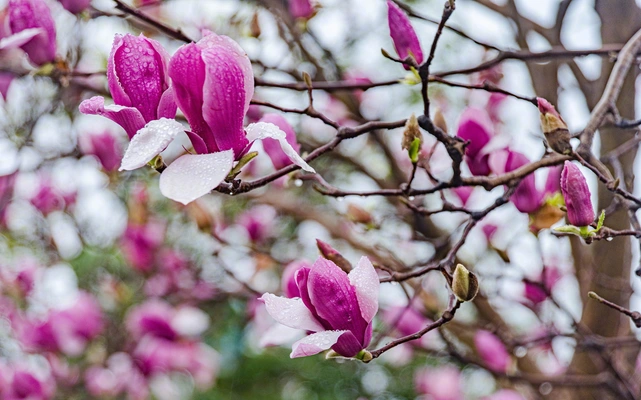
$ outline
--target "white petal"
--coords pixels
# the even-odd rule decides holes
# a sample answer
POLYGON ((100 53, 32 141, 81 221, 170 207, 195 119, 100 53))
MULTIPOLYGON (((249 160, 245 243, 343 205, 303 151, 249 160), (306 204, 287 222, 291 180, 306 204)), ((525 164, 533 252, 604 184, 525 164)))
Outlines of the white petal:
POLYGON ((131 170, 139 168, 143 166, 165 149, 176 136, 185 130, 182 124, 172 119, 163 118, 151 121, 148 123, 133 136, 125 153, 119 170, 131 170))
POLYGON ((378 299, 380 282, 377 274, 368 257, 362 256, 357 265, 348 275, 350 282, 355 288, 358 302, 362 317, 368 322, 372 321, 374 316, 378 310, 378 299))
POLYGON ((290 158, 290 160, 304 170, 310 172, 315 173, 314 169, 302 159, 298 153, 287 141, 285 132, 284 132, 274 124, 265 122, 259 122, 248 125, 246 129, 247 139, 251 142, 255 140, 261 140, 267 138, 271 138, 277 140, 285 154, 290 158))
POLYGON ((46 32, 41 28, 30 28, 19 32, 15 34, 1 39, 0 42, 0 50, 5 49, 9 49, 16 48, 28 42, 34 37, 39 34, 46 32))
POLYGON ((181 156, 168 166, 162 173, 159 181, 160 191, 164 196, 183 204, 187 204, 196 199, 208 193, 218 186, 227 176, 231 170, 234 160, 234 154, 232 149, 227 151, 208 154, 192 155, 190 154, 181 156))
POLYGON ((266 293, 260 298, 264 301, 268 314, 278 322, 291 328, 307 330, 317 332, 325 329, 315 318, 300 298, 291 299, 274 295, 270 293, 266 293))
POLYGON ((292 351, 289 358, 294 358, 308 356, 320 353, 321 352, 330 348, 337 342, 340 336, 349 331, 343 330, 341 331, 325 331, 316 333, 308 336, 294 343, 292 347, 292 351))
POLYGON ((276 323, 271 327, 264 332, 260 338, 259 347, 264 347, 277 346, 293 342, 301 337, 304 333, 302 330, 291 328, 281 324, 276 323))

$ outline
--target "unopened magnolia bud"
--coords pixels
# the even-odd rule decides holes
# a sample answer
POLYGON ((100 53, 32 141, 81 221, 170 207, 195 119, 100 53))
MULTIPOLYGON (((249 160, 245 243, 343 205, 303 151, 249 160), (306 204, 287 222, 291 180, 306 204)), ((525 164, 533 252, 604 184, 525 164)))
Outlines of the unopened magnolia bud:
POLYGON ((367 211, 359 206, 349 203, 347 210, 347 215, 351 221, 358 223, 366 224, 371 224, 373 221, 371 214, 367 211))
POLYGON ((352 270, 352 266, 350 262, 340 254, 337 250, 332 247, 327 243, 317 239, 317 246, 320 252, 324 258, 333 262, 345 272, 349 272, 352 270))
POLYGON ((543 98, 537 98, 537 102, 540 113, 541 126, 547 142, 550 148, 556 152, 562 154, 569 154, 572 152, 572 148, 570 144, 570 134, 567 125, 553 105, 543 98))
POLYGON ((452 287, 453 292, 460 302, 471 301, 475 297, 479 289, 478 280, 475 274, 466 269, 462 264, 458 264, 453 274, 452 287))
POLYGON ((441 109, 437 109, 434 115, 433 122, 436 127, 440 129, 445 133, 448 133, 448 128, 444 116, 440 110, 441 109))
POLYGON ((422 134, 420 130, 418 122, 415 114, 412 114, 406 123, 404 133, 402 144, 402 148, 408 151, 409 157, 412 162, 415 163, 418 161, 418 156, 423 140, 422 134))

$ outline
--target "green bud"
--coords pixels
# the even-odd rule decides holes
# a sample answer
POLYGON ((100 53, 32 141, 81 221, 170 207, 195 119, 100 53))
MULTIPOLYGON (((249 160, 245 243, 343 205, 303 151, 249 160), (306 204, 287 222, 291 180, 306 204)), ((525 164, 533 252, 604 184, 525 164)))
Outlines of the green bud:
POLYGON ((458 264, 455 269, 453 276, 451 287, 453 292, 460 302, 471 301, 477 294, 479 289, 478 278, 466 268, 462 264, 458 264))

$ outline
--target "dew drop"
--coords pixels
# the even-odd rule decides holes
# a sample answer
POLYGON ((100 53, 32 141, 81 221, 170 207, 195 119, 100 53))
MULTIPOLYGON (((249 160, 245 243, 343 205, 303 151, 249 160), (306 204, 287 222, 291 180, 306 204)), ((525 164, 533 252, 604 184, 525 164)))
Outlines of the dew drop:
POLYGON ((303 181, 301 179, 297 179, 294 181, 294 185, 297 187, 301 187, 303 185, 303 181))

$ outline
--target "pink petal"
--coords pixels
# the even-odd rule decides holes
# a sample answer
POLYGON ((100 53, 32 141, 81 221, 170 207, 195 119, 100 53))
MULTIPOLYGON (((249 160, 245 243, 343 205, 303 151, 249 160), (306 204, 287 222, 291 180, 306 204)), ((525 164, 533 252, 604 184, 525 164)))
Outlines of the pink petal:
POLYGON ((234 157, 233 150, 208 154, 192 155, 190 154, 182 156, 169 165, 161 175, 159 183, 161 193, 167 197, 183 204, 187 204, 208 193, 219 185, 228 175, 233 165, 234 157))
POLYGON ((240 64, 238 64, 234 52, 225 46, 215 45, 202 50, 202 58, 205 64, 206 72, 203 99, 203 117, 213 134, 217 147, 221 150, 233 149, 237 159, 240 156, 248 143, 243 130, 243 123, 247 98, 245 91, 245 80, 250 78, 244 74, 240 64))
MULTIPOLYGON (((263 147, 265 151, 270 158, 275 168, 276 169, 280 169, 292 164, 291 158, 285 154, 277 140, 268 138, 263 140, 263 147)), ((300 151, 300 146, 297 142, 294 130, 284 117, 278 114, 271 113, 262 117, 259 122, 266 122, 274 124, 284 132, 285 132, 287 141, 294 149, 298 154, 300 151)))
POLYGON ((79 111, 84 114, 103 116, 115 122, 124 128, 130 138, 131 138, 141 129, 145 127, 145 121, 141 113, 136 109, 132 107, 127 107, 115 105, 104 106, 104 98, 99 96, 95 96, 82 102, 79 107, 79 111))
MULTIPOLYGON (((192 131, 206 143, 207 149, 211 153, 219 151, 209 127, 203 118, 203 89, 205 85, 205 66, 201 56, 202 50, 196 43, 190 43, 179 48, 169 62, 169 74, 172 80, 176 103, 187 119, 192 131)), ((190 137, 197 151, 201 153, 191 135, 190 137)))
POLYGON ((139 168, 145 165, 166 148, 176 136, 184 131, 183 125, 172 119, 163 118, 149 122, 143 129, 142 127, 131 140, 122 160, 119 170, 131 170, 139 168))
POLYGON ((40 28, 30 28, 19 32, 13 35, 0 39, 0 48, 1 50, 17 48, 21 46, 26 43, 39 34, 44 33, 44 30, 40 28))
POLYGON ((324 330, 323 326, 318 322, 300 298, 291 299, 274 295, 270 293, 265 293, 261 298, 264 302, 268 313, 279 323, 292 328, 316 332, 324 330))
POLYGON ((337 342, 341 335, 350 331, 323 331, 308 336, 294 343, 292 347, 292 351, 289 358, 295 358, 313 355, 319 353, 332 347, 337 342))
POLYGON ((246 128, 247 138, 250 142, 269 138, 277 140, 280 144, 282 150, 294 163, 306 171, 314 173, 316 172, 298 153, 287 140, 287 135, 277 126, 271 123, 261 122, 251 124, 246 128))
POLYGON ((350 282, 354 287, 356 291, 356 295, 363 319, 369 323, 378 311, 378 298, 380 282, 377 274, 372 264, 368 258, 364 256, 359 260, 356 268, 351 271, 348 275, 350 282))
POLYGON ((457 136, 465 140, 470 142, 466 149, 466 155, 474 159, 488 143, 493 135, 493 125, 491 120, 486 111, 477 108, 469 107, 463 113, 460 118, 457 132, 457 136))

